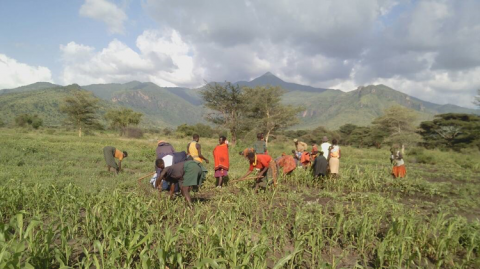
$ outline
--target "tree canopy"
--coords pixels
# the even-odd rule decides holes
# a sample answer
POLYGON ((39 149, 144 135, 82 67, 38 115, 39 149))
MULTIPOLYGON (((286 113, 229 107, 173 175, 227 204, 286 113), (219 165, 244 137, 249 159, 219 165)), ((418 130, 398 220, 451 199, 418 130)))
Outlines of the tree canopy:
POLYGON ((420 133, 424 140, 425 146, 431 148, 438 147, 442 148, 458 149, 467 147, 471 144, 475 144, 480 147, 480 116, 469 114, 447 113, 449 114, 444 114, 436 115, 433 121, 425 121, 420 124, 420 133))
POLYGON ((265 133, 265 140, 268 144, 268 140, 271 134, 276 131, 283 130, 299 122, 297 115, 304 109, 302 108, 289 105, 285 105, 281 103, 281 98, 285 91, 279 87, 269 86, 258 86, 254 88, 247 87, 243 88, 244 92, 244 97, 246 100, 247 115, 253 129, 265 133))
POLYGON ((415 111, 409 109, 401 106, 396 105, 389 108, 384 111, 384 115, 375 119, 372 123, 374 124, 373 128, 379 129, 388 133, 388 135, 385 139, 385 143, 397 143, 402 145, 402 147, 406 145, 414 145, 421 141, 421 137, 417 133, 417 127, 414 125, 417 119, 417 115, 415 111))
POLYGON ((216 83, 211 84, 207 84, 205 88, 201 93, 204 102, 204 106, 212 110, 207 115, 207 120, 226 129, 228 129, 231 135, 232 146, 236 144, 237 138, 240 132, 248 130, 245 124, 246 110, 246 101, 240 87, 227 81, 224 85, 216 83))
POLYGON ((96 110, 98 109, 98 105, 99 99, 97 98, 90 92, 82 90, 73 90, 71 96, 67 96, 63 101, 63 103, 60 108, 60 111, 68 115, 67 116, 66 123, 75 126, 78 130, 80 138, 82 134, 82 127, 90 127, 94 126, 99 125, 98 121, 96 117, 96 110))
POLYGON ((105 115, 105 119, 110 123, 110 127, 120 131, 120 135, 124 135, 126 133, 126 129, 130 126, 137 126, 141 121, 143 114, 138 112, 136 112, 131 109, 125 108, 115 109, 107 111, 105 115))

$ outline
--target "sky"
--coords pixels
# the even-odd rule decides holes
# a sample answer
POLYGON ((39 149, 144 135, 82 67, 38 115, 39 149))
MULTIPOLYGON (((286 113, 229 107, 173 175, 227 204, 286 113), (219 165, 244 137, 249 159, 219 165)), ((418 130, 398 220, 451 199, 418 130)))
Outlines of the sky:
POLYGON ((150 81, 162 86, 199 87, 207 81, 230 81, 251 80, 269 71, 285 81, 318 87, 351 91, 365 85, 382 84, 424 100, 442 104, 449 103, 473 108, 472 100, 480 86, 480 0, 277 0, 248 1, 202 0, 188 1, 182 0, 0 0, 0 89, 14 88, 40 81, 45 81, 63 85, 74 84, 123 83, 135 80, 145 82, 150 81))

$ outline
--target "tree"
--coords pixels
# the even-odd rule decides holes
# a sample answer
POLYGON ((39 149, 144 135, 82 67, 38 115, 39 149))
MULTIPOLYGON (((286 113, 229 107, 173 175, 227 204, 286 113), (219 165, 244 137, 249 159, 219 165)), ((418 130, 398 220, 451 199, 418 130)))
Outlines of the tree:
POLYGON ((474 100, 474 104, 480 108, 480 89, 478 89, 477 92, 478 95, 476 96, 474 100))
POLYGON ((423 137, 425 146, 431 148, 440 147, 444 147, 452 149, 458 149, 463 148, 480 141, 480 116, 469 114, 448 113, 444 114, 436 115, 432 121, 425 121, 420 124, 420 129, 419 133, 423 137))
POLYGON ((231 84, 230 82, 227 82, 223 85, 216 83, 206 85, 205 89, 200 93, 205 103, 204 106, 212 110, 213 111, 207 114, 207 120, 226 129, 228 129, 231 135, 231 143, 234 147, 238 136, 241 131, 246 131, 247 128, 243 128, 245 123, 246 106, 244 96, 242 91, 238 85, 231 84))
POLYGON ((243 88, 245 101, 247 105, 248 117, 251 121, 254 128, 260 132, 265 132, 265 141, 268 145, 268 141, 271 134, 276 131, 283 130, 297 123, 298 123, 297 114, 301 112, 304 108, 287 105, 283 105, 281 102, 281 98, 285 91, 279 87, 269 86, 266 87, 262 86, 258 86, 254 88, 247 87, 243 88))
POLYGON ((96 118, 96 110, 98 109, 98 105, 99 99, 95 97, 92 93, 86 91, 80 90, 72 90, 72 95, 65 98, 63 103, 60 108, 60 111, 68 115, 67 116, 66 123, 75 126, 78 130, 79 138, 82 134, 82 127, 89 127, 94 126, 99 124, 96 118))
POLYGON ((43 120, 37 115, 25 114, 21 114, 15 118, 15 122, 17 126, 23 127, 27 125, 29 125, 33 127, 35 129, 37 129, 43 125, 43 120))
POLYGON ((143 114, 136 112, 131 109, 126 108, 122 108, 117 110, 109 110, 105 115, 105 119, 110 122, 110 126, 111 128, 119 130, 121 136, 125 134, 128 127, 131 126, 137 126, 141 121, 143 114))
POLYGON ((389 135, 384 142, 393 143, 398 143, 402 145, 402 152, 406 145, 412 145, 417 143, 421 141, 421 137, 417 133, 417 128, 414 124, 417 119, 417 115, 415 111, 406 108, 401 106, 396 105, 389 108, 385 110, 384 115, 380 117, 375 119, 372 123, 374 124, 374 128, 387 131, 389 135))

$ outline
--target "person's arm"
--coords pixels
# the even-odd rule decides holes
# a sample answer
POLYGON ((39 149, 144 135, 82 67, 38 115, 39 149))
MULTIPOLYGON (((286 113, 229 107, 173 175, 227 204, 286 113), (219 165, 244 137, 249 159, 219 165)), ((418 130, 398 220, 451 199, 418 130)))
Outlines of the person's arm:
POLYGON ((257 174, 257 178, 261 178, 266 171, 268 170, 268 166, 265 167, 261 170, 259 174, 257 174))
POLYGON ((245 175, 238 179, 238 181, 240 181, 248 177, 248 176, 253 172, 249 170, 245 175))
POLYGON ((209 160, 204 157, 201 152, 201 147, 197 142, 197 147, 199 158, 203 159, 208 165, 209 161, 209 160))
POLYGON ((339 155, 338 159, 342 158, 341 157, 341 149, 339 149, 339 155))
POLYGON ((161 172, 157 177, 157 179, 155 183, 155 188, 159 189, 158 188, 158 187, 162 181, 163 180, 165 179, 168 168, 164 168, 161 172))
POLYGON ((331 155, 331 151, 332 147, 331 145, 328 149, 328 152, 327 161, 329 161, 331 155))

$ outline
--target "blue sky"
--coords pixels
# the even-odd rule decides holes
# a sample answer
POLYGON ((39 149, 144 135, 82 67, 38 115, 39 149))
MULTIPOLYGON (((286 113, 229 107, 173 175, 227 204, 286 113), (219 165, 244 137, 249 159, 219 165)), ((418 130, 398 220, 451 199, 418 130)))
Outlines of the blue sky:
POLYGON ((480 20, 477 12, 480 8, 480 0, 455 0, 373 0, 351 1, 347 0, 245 1, 202 0, 196 1, 134 0, 0 0, 0 89, 16 87, 40 81, 48 81, 64 85, 74 83, 85 85, 96 83, 127 82, 133 80, 150 81, 162 86, 196 87, 207 81, 233 81, 253 79, 269 71, 287 81, 320 87, 334 88, 349 91, 368 84, 384 84, 400 91, 428 101, 472 107, 472 99, 480 85, 480 20))

